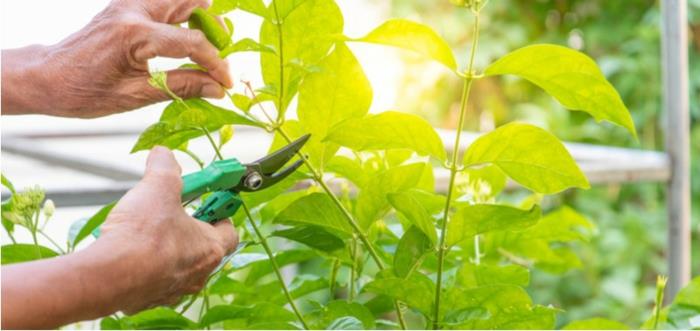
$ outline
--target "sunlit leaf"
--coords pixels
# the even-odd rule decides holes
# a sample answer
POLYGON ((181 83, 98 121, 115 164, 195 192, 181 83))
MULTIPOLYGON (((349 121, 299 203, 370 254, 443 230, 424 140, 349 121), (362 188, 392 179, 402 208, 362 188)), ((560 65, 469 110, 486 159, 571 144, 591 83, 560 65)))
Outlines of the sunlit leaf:
POLYGON ((529 284, 530 274, 527 268, 517 265, 497 265, 481 264, 477 265, 470 263, 465 263, 458 272, 457 277, 459 284, 467 288, 472 288, 490 285, 516 285, 524 287, 529 284))
POLYGON ((515 230, 524 229, 535 224, 540 219, 541 213, 540 207, 536 206, 529 210, 524 210, 502 205, 477 204, 475 205, 461 205, 455 214, 448 223, 446 244, 449 246, 454 245, 465 239, 469 239, 478 234, 493 231, 515 230))
POLYGON ((622 323, 602 318, 591 318, 589 319, 573 321, 562 328, 564 330, 627 330, 630 328, 628 326, 622 323))
POLYGON ((116 201, 103 207, 96 213, 87 220, 84 225, 77 234, 73 240, 71 245, 74 247, 78 245, 80 242, 93 233, 99 236, 99 228, 104 222, 109 215, 109 214, 116 204, 116 201))
POLYGON ((453 70, 457 70, 457 64, 453 54, 450 48, 444 40, 431 28, 425 25, 405 19, 392 19, 385 22, 362 38, 354 39, 355 41, 359 41, 393 46, 409 50, 417 53, 425 57, 439 62, 453 70))
POLYGON ((363 287, 363 291, 384 295, 399 301, 403 302, 410 307, 417 309, 427 316, 431 316, 432 307, 434 296, 435 284, 426 276, 420 273, 413 273, 407 278, 403 278, 392 276, 382 278, 378 278, 368 283, 363 287))
POLYGON ((129 329, 141 329, 145 330, 164 329, 197 329, 197 324, 170 308, 163 307, 159 307, 143 311, 131 316, 125 316, 120 319, 120 322, 123 327, 129 329))
POLYGON ((415 115, 391 111, 387 111, 379 114, 357 119, 351 119, 340 123, 333 128, 325 140, 344 146, 356 151, 395 149, 411 149, 421 155, 430 155, 440 160, 444 160, 446 156, 445 148, 440 138, 430 124, 420 117, 415 115))
POLYGON ((485 71, 487 76, 510 74, 524 78, 539 86, 555 98, 565 107, 575 110, 585 111, 593 116, 597 121, 606 120, 625 128, 636 137, 636 131, 630 114, 614 87, 609 83, 594 61, 585 54, 562 46, 542 44, 523 47, 506 55, 489 66, 485 71))
POLYGON ((557 193, 571 187, 588 188, 589 183, 567 150, 555 136, 540 128, 531 125, 519 123, 510 123, 480 137, 469 146, 464 156, 464 166, 472 166, 492 164, 497 166, 515 181, 535 192, 549 194, 557 193))
POLYGON ((307 75, 299 87, 299 99, 297 113, 302 130, 311 134, 311 138, 305 149, 309 155, 312 162, 321 168, 335 153, 340 146, 328 142, 320 143, 324 138, 336 129, 330 130, 337 123, 347 119, 361 117, 367 113, 372 100, 372 90, 368 80, 361 67, 352 53, 343 43, 337 43, 332 53, 319 64, 320 71, 307 75))
POLYGON ((269 46, 261 44, 252 39, 248 38, 244 38, 234 43, 229 45, 220 51, 219 55, 221 58, 225 58, 232 54, 240 52, 246 52, 250 51, 257 52, 263 52, 276 53, 275 49, 269 46))
POLYGON ((369 228, 374 222, 388 212, 391 207, 387 198, 387 194, 413 188, 418 184, 426 165, 422 163, 416 163, 393 168, 379 173, 374 176, 361 191, 358 197, 355 209, 355 213, 361 226, 365 229, 369 228))
POLYGON ((419 229, 433 244, 437 244, 437 233, 435 227, 435 222, 431 215, 421 203, 418 190, 408 190, 403 192, 393 193, 388 195, 388 199, 392 206, 419 229))
POLYGON ((1 264, 4 265, 25 262, 54 257, 59 255, 51 249, 40 245, 28 244, 9 244, 2 246, 0 249, 1 253, 1 264))
POLYGON ((339 319, 346 317, 351 317, 356 319, 360 324, 360 329, 375 329, 375 320, 373 315, 365 306, 355 302, 350 303, 344 300, 329 301, 329 303, 310 313, 306 317, 307 319, 313 321, 311 327, 314 329, 327 329, 339 319))
POLYGON ((404 278, 410 275, 414 269, 418 267, 425 254, 431 251, 435 244, 416 226, 411 226, 404 234, 398 243, 394 258, 394 270, 397 276, 404 278))
POLYGON ((331 252, 343 248, 344 244, 343 240, 319 226, 303 226, 303 225, 287 229, 274 231, 270 236, 274 236, 284 238, 301 243, 324 252, 331 252))
POLYGON ((265 45, 271 45, 276 49, 278 54, 274 54, 266 52, 261 52, 261 63, 263 79, 266 84, 274 86, 278 92, 283 94, 283 103, 277 105, 283 112, 296 93, 301 77, 306 73, 302 70, 289 68, 286 64, 294 60, 307 65, 317 64, 327 54, 334 41, 332 36, 342 32, 343 20, 340 10, 333 0, 306 0, 304 1, 275 1, 271 7, 276 3, 281 22, 281 40, 277 24, 271 20, 265 20, 261 26, 259 42, 265 45))
POLYGON ((314 225, 338 231, 347 234, 352 234, 352 229, 344 216, 328 195, 321 193, 313 193, 297 200, 292 203, 275 218, 274 222, 282 224, 303 224, 314 225))

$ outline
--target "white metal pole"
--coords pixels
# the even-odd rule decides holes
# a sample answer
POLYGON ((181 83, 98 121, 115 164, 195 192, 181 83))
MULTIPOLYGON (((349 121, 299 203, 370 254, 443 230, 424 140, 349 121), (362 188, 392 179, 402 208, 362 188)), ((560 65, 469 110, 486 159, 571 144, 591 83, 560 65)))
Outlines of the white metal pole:
POLYGON ((671 180, 667 183, 668 245, 668 272, 669 279, 666 298, 671 301, 678 292, 690 279, 690 245, 691 241, 690 218, 690 150, 689 141, 690 125, 688 89, 688 37, 687 0, 661 0, 662 12, 662 52, 663 60, 664 109, 666 116, 666 126, 665 131, 666 149, 671 161, 671 180))

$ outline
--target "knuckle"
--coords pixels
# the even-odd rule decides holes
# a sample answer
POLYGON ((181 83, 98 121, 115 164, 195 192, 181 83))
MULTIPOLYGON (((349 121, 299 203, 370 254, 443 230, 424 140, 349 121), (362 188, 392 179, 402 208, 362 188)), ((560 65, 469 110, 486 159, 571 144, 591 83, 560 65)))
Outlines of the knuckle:
POLYGON ((198 49, 205 46, 208 42, 203 32, 199 30, 185 30, 187 31, 186 38, 186 42, 191 45, 192 45, 198 49))

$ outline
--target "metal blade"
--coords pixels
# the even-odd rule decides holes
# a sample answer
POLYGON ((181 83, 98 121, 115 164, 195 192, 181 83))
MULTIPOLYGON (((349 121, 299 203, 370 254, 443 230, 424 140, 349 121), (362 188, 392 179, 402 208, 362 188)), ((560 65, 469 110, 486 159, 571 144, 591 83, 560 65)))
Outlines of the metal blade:
POLYGON ((265 157, 247 165, 247 172, 238 185, 232 189, 241 192, 249 192, 261 190, 271 186, 279 182, 290 175, 303 164, 304 160, 299 160, 285 169, 279 171, 286 163, 294 157, 308 140, 311 135, 307 134, 284 147, 265 157))
POLYGON ((294 156, 310 138, 309 134, 303 136, 286 146, 252 163, 260 165, 260 170, 266 175, 271 175, 282 167, 290 160, 294 157, 294 156))

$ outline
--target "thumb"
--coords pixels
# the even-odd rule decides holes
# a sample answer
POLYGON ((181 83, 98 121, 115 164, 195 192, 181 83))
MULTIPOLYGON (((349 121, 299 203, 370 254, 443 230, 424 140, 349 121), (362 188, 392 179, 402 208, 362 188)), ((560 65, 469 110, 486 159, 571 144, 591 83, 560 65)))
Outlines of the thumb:
POLYGON ((150 152, 147 160, 145 174, 141 183, 149 188, 149 190, 155 190, 163 198, 170 200, 176 200, 179 205, 180 201, 180 196, 182 189, 181 169, 172 152, 167 148, 160 146, 156 146, 150 152))

